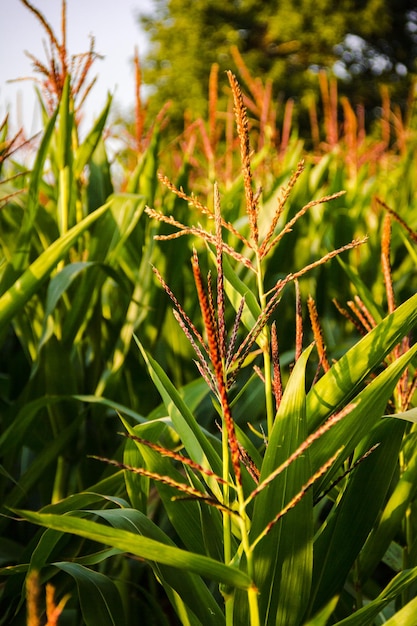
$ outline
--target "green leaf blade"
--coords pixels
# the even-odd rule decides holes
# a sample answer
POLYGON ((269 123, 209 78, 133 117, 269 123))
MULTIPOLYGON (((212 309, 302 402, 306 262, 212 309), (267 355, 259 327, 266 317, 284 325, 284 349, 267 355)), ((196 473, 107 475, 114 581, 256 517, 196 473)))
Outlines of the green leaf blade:
POLYGON ((84 621, 86 626, 96 626, 98 623, 101 626, 125 626, 125 621, 123 607, 120 595, 116 586, 108 577, 102 574, 77 563, 65 562, 55 562, 53 565, 73 578, 77 585, 81 609, 84 621))
MULTIPOLYGON (((278 521, 264 538, 259 541, 254 550, 254 579, 259 591, 259 606, 262 623, 266 626, 291 624, 295 625, 300 624, 308 603, 311 583, 312 567, 313 513, 311 493, 306 493, 299 503, 278 521), (295 588, 297 592, 297 602, 293 601, 295 588)), ((312 347, 311 345, 297 361, 286 388, 272 431, 261 469, 260 484, 264 480, 294 452, 305 439, 307 435, 307 428, 305 406, 305 369, 312 347)), ((311 476, 308 451, 292 463, 256 496, 250 536, 252 542, 259 536, 273 519, 298 492, 311 476)), ((238 610, 238 622, 246 623, 242 610, 238 610)))
POLYGON ((332 413, 349 401, 360 388, 368 374, 376 368, 417 322, 417 294, 410 298, 387 317, 343 356, 314 386, 307 396, 307 412, 309 420, 309 430, 313 431, 332 413))
POLYGON ((191 553, 178 548, 162 544, 158 541, 143 537, 127 531, 108 527, 91 521, 69 516, 63 516, 52 514, 45 514, 28 511, 14 511, 27 521, 66 533, 71 533, 118 549, 124 552, 131 553, 141 558, 185 570, 231 586, 246 589, 252 585, 248 576, 243 572, 207 557, 191 553))

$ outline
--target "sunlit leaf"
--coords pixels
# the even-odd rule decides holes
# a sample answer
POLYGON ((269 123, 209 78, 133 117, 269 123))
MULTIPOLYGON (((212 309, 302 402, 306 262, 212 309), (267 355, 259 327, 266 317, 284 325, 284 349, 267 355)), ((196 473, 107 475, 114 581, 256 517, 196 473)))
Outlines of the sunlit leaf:
POLYGON ((130 532, 109 527, 91 521, 65 515, 45 514, 28 511, 15 511, 29 522, 57 530, 74 534, 101 543, 108 545, 147 560, 153 561, 188 571, 231 586, 246 589, 251 585, 251 581, 244 572, 204 556, 191 553, 130 532))

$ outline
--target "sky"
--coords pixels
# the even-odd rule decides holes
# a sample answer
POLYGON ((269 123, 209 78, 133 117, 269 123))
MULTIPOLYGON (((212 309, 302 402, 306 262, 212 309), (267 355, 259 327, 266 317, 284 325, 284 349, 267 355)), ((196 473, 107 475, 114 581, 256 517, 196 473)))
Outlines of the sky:
MULTIPOLYGON (((101 111, 105 104, 108 91, 114 93, 116 102, 122 111, 129 111, 133 105, 134 91, 134 74, 132 60, 135 46, 138 46, 140 57, 146 52, 146 36, 141 30, 136 16, 139 11, 151 13, 153 0, 67 0, 67 46, 70 54, 87 52, 90 42, 89 35, 95 36, 95 51, 106 58, 96 61, 90 76, 98 75, 96 83, 86 102, 85 124, 89 124, 101 111)), ((12 128, 17 129, 23 125, 27 135, 33 134, 42 128, 33 81, 8 82, 9 80, 33 75, 31 60, 24 54, 26 50, 42 61, 46 60, 43 43, 47 43, 45 32, 36 17, 18 0, 6 0, 8 6, 3 6, 0 24, 0 124, 8 111, 12 128)), ((32 0, 32 4, 43 14, 60 40, 61 26, 61 0, 32 0)))

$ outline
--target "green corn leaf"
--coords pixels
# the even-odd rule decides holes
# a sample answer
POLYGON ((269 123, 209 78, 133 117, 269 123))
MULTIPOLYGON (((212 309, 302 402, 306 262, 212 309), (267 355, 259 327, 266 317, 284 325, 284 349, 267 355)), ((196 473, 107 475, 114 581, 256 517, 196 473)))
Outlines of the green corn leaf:
POLYGON ((0 457, 8 453, 13 453, 15 449, 19 449, 23 444, 25 435, 27 431, 36 417, 37 413, 43 408, 48 405, 49 399, 42 397, 27 403, 22 410, 18 412, 13 423, 4 431, 0 437, 0 457))
MULTIPOLYGON (((396 384, 402 373, 417 352, 417 344, 394 362, 370 383, 354 398, 355 408, 342 420, 313 443, 311 450, 311 459, 313 472, 323 465, 340 447, 344 446, 343 452, 339 459, 339 464, 351 454, 362 438, 366 436, 379 421, 394 390, 396 384)), ((338 466, 336 465, 333 472, 330 473, 318 483, 318 488, 322 488, 331 478, 338 466)), ((345 382, 342 378, 341 385, 345 382)))
POLYGON ((66 533, 71 533, 118 549, 124 552, 133 554, 143 559, 170 566, 196 574, 235 587, 246 589, 252 585, 250 579, 244 572, 204 556, 191 553, 181 549, 163 544, 158 541, 137 535, 127 531, 108 527, 98 523, 66 515, 45 514, 28 511, 17 510, 13 511, 29 522, 66 533))
POLYGON ((153 206, 154 202, 157 182, 158 154, 160 139, 160 129, 155 125, 150 143, 129 180, 127 188, 127 192, 132 193, 139 193, 146 198, 146 202, 149 206, 153 206))
MULTIPOLYGON (((91 566, 99 564, 111 557, 120 554, 119 550, 113 548, 101 550, 81 557, 75 556, 79 548, 78 542, 71 541, 71 536, 67 535, 64 540, 61 532, 54 530, 48 529, 42 533, 39 540, 32 551, 30 558, 30 563, 26 568, 31 570, 40 571, 47 566, 49 566, 52 558, 56 558, 57 544, 59 544, 61 552, 63 548, 68 559, 70 549, 74 555, 72 561, 85 566, 91 566)), ((88 500, 92 500, 91 494, 85 494, 83 498, 84 504, 88 500)), ((83 511, 79 513, 82 517, 89 514, 83 511)), ((74 497, 70 502, 74 505, 76 501, 74 497)), ((98 500, 105 501, 101 496, 98 500)))
POLYGON ((71 92, 70 76, 68 75, 65 81, 59 106, 59 119, 57 139, 58 148, 57 155, 57 163, 59 170, 63 170, 66 167, 71 165, 72 159, 72 149, 73 113, 71 109, 73 106, 71 92))
MULTIPOLYGON (((71 345, 80 334, 90 320, 94 310, 94 305, 102 291, 106 279, 110 276, 120 288, 128 303, 131 296, 132 286, 120 267, 126 258, 126 243, 129 236, 136 225, 143 211, 144 201, 141 197, 124 194, 116 194, 111 197, 111 208, 103 219, 92 229, 89 247, 89 263, 97 262, 96 267, 83 274, 68 312, 63 325, 63 339, 65 343, 71 345)), ((120 347, 125 356, 132 337, 126 333, 126 327, 129 321, 126 314, 125 328, 119 335, 119 341, 115 349, 120 354, 120 347)), ((139 264, 139 260, 135 259, 131 262, 134 267, 139 264)), ((137 310, 137 303, 130 305, 137 310)))
POLYGON ((75 205, 75 191, 73 187, 74 178, 73 173, 73 167, 72 136, 75 129, 74 124, 74 116, 70 80, 69 74, 65 81, 59 106, 59 119, 57 135, 56 137, 57 143, 58 191, 58 211, 57 215, 58 219, 59 230, 62 235, 66 233, 71 223, 75 223, 74 207, 75 205))
MULTIPOLYGON (((56 463, 57 458, 69 445, 80 426, 80 420, 78 417, 58 435, 56 439, 48 443, 36 457, 28 469, 22 476, 19 481, 6 497, 1 507, 10 508, 19 505, 42 479, 43 475, 50 470, 50 466, 56 463)), ((0 529, 7 522, 7 518, 0 518, 0 529)))
MULTIPOLYGON (((128 471, 123 471, 127 491, 131 505, 139 511, 145 513, 147 512, 148 500, 150 488, 150 478, 128 471)), ((133 467, 144 467, 145 463, 142 455, 136 443, 130 439, 126 439, 123 456, 123 463, 133 467)), ((130 432, 134 432, 127 423, 125 428, 130 432)), ((123 423, 126 421, 121 418, 123 423)))
MULTIPOLYGON (((107 154, 103 135, 99 140, 97 145, 88 162, 89 174, 87 190, 87 196, 88 214, 106 202, 107 200, 114 191, 109 160, 107 154)), ((84 160, 84 156, 80 156, 80 159, 84 160)))
MULTIPOLYGON (((262 572, 265 552, 270 555, 266 580, 262 574, 262 588, 268 599, 263 605, 266 609, 265 616, 265 624, 274 624, 282 626, 300 623, 306 608, 311 584, 313 551, 312 546, 313 532, 312 493, 307 493, 297 505, 276 524, 277 528, 273 528, 264 545, 262 540, 255 551, 255 562, 260 564, 259 570, 262 572), (295 589, 297 589, 297 604, 291 602, 295 589)), ((264 479, 304 441, 307 435, 307 428, 305 404, 305 370, 308 358, 311 352, 312 346, 298 359, 286 388, 274 425, 262 466, 260 481, 264 479)), ((255 502, 252 536, 266 520, 265 510, 274 501, 273 508, 278 511, 295 495, 308 480, 311 474, 309 455, 308 450, 292 464, 259 497, 259 502, 255 502), (257 520, 258 515, 264 519, 257 520)))
MULTIPOLYGON (((83 556, 74 558, 73 562, 79 563, 79 564, 84 566, 89 567, 100 564, 105 562, 112 557, 117 556, 121 554, 120 550, 112 548, 108 548, 83 556)), ((61 540, 63 536, 60 534, 61 540)))
POLYGON ((63 538, 62 533, 56 530, 48 529, 41 533, 39 540, 37 540, 39 534, 38 532, 35 541, 37 541, 32 551, 30 557, 30 562, 28 568, 29 569, 37 571, 41 571, 45 566, 51 562, 51 555, 56 548, 57 545, 61 540, 62 544, 69 544, 70 536, 66 537, 67 541, 62 541, 63 538))
POLYGON ((309 431, 315 430, 323 420, 350 400, 360 388, 367 376, 372 372, 411 329, 417 323, 417 293, 409 299, 388 316, 352 348, 316 383, 307 396, 307 413, 309 421, 309 431))
MULTIPOLYGON (((259 591, 259 607, 262 623, 266 626, 273 625, 300 624, 307 607, 310 592, 312 569, 313 509, 311 493, 307 493, 300 502, 273 526, 271 531, 254 548, 254 579, 259 591), (295 588, 297 592, 297 602, 292 601, 295 588)), ((297 449, 307 436, 305 405, 305 368, 313 346, 309 346, 298 360, 287 384, 268 444, 261 469, 260 484, 297 449)), ((257 538, 285 505, 295 496, 311 476, 309 455, 307 450, 256 496, 254 507, 250 537, 251 543, 257 538)), ((247 618, 245 604, 239 595, 239 602, 236 602, 237 624, 247 624, 247 618)))
POLYGON ((63 562, 54 562, 54 566, 72 577, 75 581, 77 586, 81 610, 83 616, 83 620, 86 626, 118 626, 122 626, 126 623, 125 620, 123 607, 120 595, 116 585, 106 576, 100 573, 87 568, 77 563, 63 562))
POLYGON ((336 595, 341 592, 346 578, 378 517, 395 471, 401 446, 405 425, 395 421, 390 422, 384 421, 375 428, 362 444, 354 459, 378 442, 379 447, 350 474, 346 489, 326 521, 325 527, 319 535, 314 545, 314 586, 312 592, 312 616, 321 609, 336 595))
MULTIPOLYGON (((211 401, 210 396, 211 392, 208 387, 206 382, 201 378, 198 378, 180 388, 180 392, 181 396, 184 400, 188 408, 192 414, 199 408, 199 405, 204 403, 211 406, 211 401)), ((152 420, 159 419, 167 415, 166 406, 162 403, 154 409, 147 417, 148 420, 152 420)))
POLYGON ((382 417, 401 419, 401 420, 405 420, 413 423, 417 423, 417 409, 416 407, 406 411, 392 414, 390 415, 385 415, 382 417))
POLYGON ((396 612, 397 613, 385 622, 385 626, 415 626, 416 621, 417 609, 417 597, 415 597, 399 610, 396 612))
MULTIPOLYGON (((183 601, 179 594, 169 587, 165 587, 165 590, 170 603, 176 612, 177 615, 180 622, 181 626, 203 626, 201 622, 197 618, 188 608, 183 601)), ((166 618, 164 618, 164 626, 165 626, 166 618)), ((224 620, 220 623, 224 624, 224 620)))
MULTIPOLYGON (((122 256, 129 263, 132 256, 136 266, 139 267, 143 252, 136 250, 135 231, 143 214, 146 199, 143 195, 122 193, 113 194, 113 201, 111 211, 108 215, 113 219, 113 224, 106 224, 110 233, 108 251, 106 250, 109 263, 118 264, 122 256)), ((101 245, 102 239, 105 234, 101 232, 97 232, 96 237, 96 247, 95 254, 103 253, 103 249, 101 245)))
MULTIPOLYGON (((417 566, 411 569, 405 570, 396 576, 376 598, 350 616, 338 622, 336 626, 372 626, 377 615, 390 603, 400 597, 401 594, 406 592, 408 588, 416 582, 417 578, 417 566)), ((409 626, 415 625, 415 613, 414 616, 414 621, 400 622, 393 618, 392 626, 396 624, 403 626, 406 624, 409 626)), ((311 621, 308 626, 315 626, 314 621, 311 621)))
POLYGON ((408 462, 405 470, 396 484, 379 520, 378 525, 372 532, 367 541, 361 554, 359 575, 362 581, 366 581, 375 569, 388 549, 391 541, 393 541, 403 522, 408 508, 415 497, 417 490, 417 450, 411 457, 408 462))
POLYGON ((88 487, 86 491, 71 495, 55 503, 47 505, 41 509, 41 513, 46 513, 63 514, 82 509, 86 509, 93 506, 115 506, 128 508, 129 504, 123 497, 115 495, 119 493, 124 495, 124 488, 123 471, 121 470, 104 478, 97 483, 88 487))
MULTIPOLYGON (((175 501, 171 499, 179 495, 176 489, 156 480, 155 484, 169 518, 185 547, 192 552, 201 553, 204 549, 204 540, 201 530, 199 503, 193 501, 175 501)), ((167 476, 179 483, 185 483, 184 477, 174 466, 171 459, 165 457, 141 443, 134 441, 142 458, 142 466, 160 476, 167 476)), ((161 422, 153 422, 137 426, 133 430, 124 422, 126 427, 130 433, 148 441, 156 443, 163 432, 165 425, 161 422)))
POLYGON ((94 311, 94 304, 105 280, 110 277, 115 284, 128 291, 123 275, 104 263, 78 262, 67 265, 52 278, 48 286, 44 316, 44 329, 38 347, 38 351, 49 338, 54 329, 53 313, 57 306, 59 300, 68 290, 74 281, 79 277, 79 281, 74 298, 71 300, 71 304, 65 311, 65 317, 62 323, 62 343, 67 346, 71 346, 75 341, 76 337, 80 337, 91 318, 94 311))
POLYGON ((130 418, 136 423, 145 421, 147 419, 135 411, 121 404, 105 398, 91 395, 75 395, 51 396, 38 398, 26 404, 16 416, 15 421, 5 431, 0 437, 0 455, 4 455, 20 448, 24 443, 25 434, 36 418, 39 411, 45 407, 54 403, 72 400, 76 400, 91 404, 97 404, 111 409, 130 418))
MULTIPOLYGON (((182 610, 190 619, 190 623, 216 626, 224 622, 222 611, 205 585, 198 576, 184 572, 178 575, 178 571, 174 568, 151 562, 150 564, 158 580, 164 587, 169 596, 173 589, 181 597, 183 605, 182 610), (192 621, 195 614, 199 617, 198 621, 192 621)), ((137 511, 124 506, 120 499, 103 497, 98 494, 86 493, 72 496, 61 502, 46 508, 54 512, 74 509, 80 506, 84 508, 90 504, 95 504, 101 500, 102 504, 108 500, 118 504, 118 508, 106 510, 77 511, 76 516, 98 516, 114 527, 131 531, 139 535, 143 535, 173 546, 173 542, 153 522, 137 511)), ((49 563, 51 553, 59 541, 62 549, 62 534, 58 531, 48 529, 41 537, 32 554, 30 567, 39 571, 49 563)), ((84 557, 76 557, 76 564, 89 566, 101 563, 112 556, 121 552, 116 549, 109 549, 95 552, 84 557)), ((67 545, 65 554, 69 554, 67 545)), ((6 573, 11 576, 12 571, 6 573)), ((98 595, 97 602, 101 602, 98 595)))
POLYGON ((56 265, 65 255, 81 234, 87 230, 92 224, 108 210, 110 204, 106 204, 87 217, 50 245, 26 270, 4 294, 0 298, 0 333, 11 320, 37 291, 49 275, 56 265))
POLYGON ((345 272, 354 286, 358 294, 370 313, 378 324, 382 318, 381 309, 376 305, 374 297, 372 293, 367 287, 361 278, 358 271, 353 267, 347 263, 344 262, 340 257, 336 257, 338 262, 345 272))
MULTIPOLYGON (((45 305, 44 324, 42 335, 39 341, 38 351, 46 343, 53 333, 55 324, 52 318, 54 312, 60 299, 79 275, 82 272, 88 268, 95 267, 95 264, 88 262, 78 262, 67 265, 52 278, 48 286, 46 301, 45 305)), ((85 307, 83 318, 87 317, 88 308, 85 307)), ((71 316, 73 309, 71 306, 71 316)))
MULTIPOLYGON (((104 218, 92 230, 89 245, 89 261, 103 262, 107 262, 116 268, 119 265, 122 258, 128 260, 129 238, 132 236, 143 212, 145 204, 145 198, 141 195, 121 193, 114 193, 107 200, 112 203, 110 209, 104 218)), ((141 251, 136 251, 134 258, 135 264, 140 263, 141 251)))
POLYGON ((88 134, 81 145, 77 149, 73 167, 74 171, 74 178, 78 179, 82 173, 84 168, 90 160, 102 137, 105 125, 110 109, 112 101, 112 96, 108 93, 106 104, 101 114, 95 122, 93 127, 88 134))
POLYGON ((30 249, 30 241, 32 237, 34 225, 39 205, 38 195, 42 179, 42 174, 56 120, 58 110, 56 110, 49 120, 36 156, 35 162, 31 173, 28 193, 27 204, 24 212, 17 243, 10 263, 6 269, 3 275, 0 287, 0 294, 4 294, 7 290, 28 265, 30 249))
MULTIPOLYGON (((179 575, 177 569, 160 564, 150 563, 158 579, 166 589, 171 588, 178 594, 185 605, 190 608, 204 626, 216 626, 224 623, 224 616, 219 606, 203 581, 197 576, 188 572, 183 572, 179 575)), ((127 530, 147 537, 166 545, 173 546, 175 545, 163 531, 144 515, 135 509, 113 509, 102 511, 90 511, 108 522, 115 528, 127 530)))
MULTIPOLYGON (((31 173, 27 209, 25 212, 25 218, 27 222, 22 230, 28 238, 31 234, 31 229, 34 223, 39 204, 39 189, 42 183, 42 175, 50 144, 58 113, 58 108, 48 120, 36 158, 33 169, 31 173)), ((16 269, 23 269, 27 263, 23 259, 27 255, 22 255, 22 262, 17 266, 14 262, 13 264, 16 269)))
POLYGON ((193 415, 180 395, 165 373, 156 361, 149 355, 145 351, 136 337, 135 338, 136 342, 139 347, 147 365, 149 373, 161 396, 175 428, 183 444, 191 458, 198 463, 203 466, 208 463, 209 467, 218 475, 222 475, 221 462, 220 458, 208 439, 199 426, 193 415))
MULTIPOLYGON (((217 509, 213 507, 202 504, 200 507, 200 517, 199 524, 201 528, 202 535, 205 553, 212 558, 219 560, 224 559, 224 543, 222 519, 217 509)), ((199 488, 198 482, 194 479, 193 483, 194 487, 199 488)), ((232 538, 232 550, 234 547, 233 536, 232 538)))
POLYGON ((339 596, 335 596, 318 612, 311 618, 303 622, 303 626, 327 626, 330 618, 336 608, 339 600, 339 596))

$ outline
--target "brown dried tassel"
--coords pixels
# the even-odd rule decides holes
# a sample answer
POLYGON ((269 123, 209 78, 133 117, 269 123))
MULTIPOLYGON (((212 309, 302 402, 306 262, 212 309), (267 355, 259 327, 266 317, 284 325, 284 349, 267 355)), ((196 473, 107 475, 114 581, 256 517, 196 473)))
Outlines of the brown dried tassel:
POLYGON ((369 323, 370 329, 370 330, 375 327, 376 327, 377 323, 376 321, 362 300, 358 295, 355 295, 354 298, 355 302, 358 306, 369 323))
POLYGON ((380 198, 376 198, 377 203, 383 207, 406 231, 412 240, 417 244, 417 233, 411 229, 405 221, 400 217, 398 213, 391 208, 384 202, 380 198))
POLYGON ((214 153, 216 146, 217 141, 216 132, 217 100, 218 102, 218 79, 219 65, 215 62, 211 67, 209 79, 209 139, 211 147, 212 152, 214 153))
POLYGON ((70 595, 68 594, 63 597, 57 605, 55 602, 55 588, 50 584, 46 584, 46 608, 47 622, 45 626, 58 626, 58 620, 66 604, 70 598, 70 595))
MULTIPOLYGON (((187 226, 176 220, 171 216, 167 216, 149 207, 145 207, 145 213, 151 218, 157 219, 158 221, 166 223, 179 229, 178 231, 167 235, 155 235, 154 240, 170 240, 178 238, 184 235, 194 235, 201 238, 211 244, 216 245, 216 237, 202 228, 193 226, 187 226)), ((249 259, 238 252, 231 246, 223 242, 223 251, 252 271, 256 270, 249 259)), ((222 225, 228 228, 228 223, 222 223, 222 225)))
POLYGON ((220 345, 218 324, 216 322, 216 312, 214 295, 213 291, 212 278, 211 271, 209 271, 207 277, 207 293, 209 309, 211 317, 211 327, 215 333, 216 343, 219 349, 219 355, 221 359, 222 357, 220 350, 220 345))
POLYGON ((262 253, 261 258, 265 257, 270 251, 274 247, 275 247, 285 234, 291 232, 294 225, 309 209, 313 207, 340 197, 346 193, 345 191, 341 191, 321 198, 316 200, 312 200, 300 209, 296 214, 274 238, 270 240, 268 244, 262 248, 262 253))
POLYGON ((164 456, 174 459, 209 477, 213 477, 218 483, 227 484, 223 478, 217 475, 211 470, 202 466, 191 459, 160 445, 137 436, 130 433, 119 433, 130 439, 146 446, 164 456))
POLYGON ((266 306, 261 312, 251 329, 239 347, 232 360, 232 363, 235 367, 232 378, 236 376, 237 371, 239 370, 260 333, 265 326, 280 300, 282 292, 286 284, 299 278, 311 270, 317 267, 343 252, 349 250, 362 244, 367 241, 367 237, 355 240, 339 248, 328 253, 324 256, 306 266, 297 272, 289 274, 283 279, 278 280, 274 287, 270 290, 269 294, 273 294, 266 306))
POLYGON ((254 489, 247 499, 247 503, 254 498, 268 485, 292 463, 303 454, 312 444, 315 441, 321 437, 349 414, 356 406, 353 403, 346 406, 339 412, 333 415, 316 430, 305 439, 291 455, 254 489))
POLYGON ((332 300, 339 313, 345 317, 354 326, 361 335, 365 335, 366 333, 363 327, 342 305, 335 298, 332 300))
POLYGON ((32 13, 34 13, 37 18, 41 23, 48 35, 51 41, 57 50, 59 50, 60 46, 51 27, 41 12, 37 9, 27 0, 20 0, 32 13))
POLYGON ((256 484, 258 484, 260 475, 259 469, 258 469, 253 460, 243 446, 239 444, 240 457, 242 462, 246 468, 249 474, 252 478, 256 484))
POLYGON ((359 306, 353 301, 349 300, 347 304, 352 311, 356 316, 361 324, 362 324, 363 329, 367 332, 371 332, 369 331, 373 329, 372 328, 369 323, 368 319, 363 313, 359 306))
POLYGON ((250 160, 249 130, 246 109, 243 102, 243 96, 238 82, 235 76, 231 71, 226 71, 232 91, 234 102, 234 108, 237 130, 240 141, 241 160, 246 201, 246 210, 248 215, 252 239, 257 247, 259 237, 257 221, 257 207, 252 186, 252 176, 250 160))
POLYGON ((26 579, 26 592, 27 614, 27 626, 40 626, 39 606, 40 596, 40 592, 39 575, 37 571, 32 570, 28 575, 26 579))
POLYGON ((321 476, 325 474, 339 455, 343 448, 342 446, 322 467, 317 470, 313 476, 302 486, 300 490, 274 518, 265 528, 263 532, 259 535, 252 546, 252 547, 256 544, 271 531, 274 525, 286 514, 299 503, 307 492, 321 476))
POLYGON ((233 419, 228 399, 226 383, 223 366, 217 341, 217 335, 216 330, 213 326, 213 321, 207 296, 203 284, 196 251, 194 250, 192 261, 192 266, 200 307, 207 336, 210 359, 212 363, 217 383, 224 421, 227 432, 232 463, 237 483, 241 485, 241 476, 239 447, 235 432, 233 419))
MULTIPOLYGON (((178 197, 188 202, 188 203, 210 219, 215 219, 214 213, 206 206, 201 203, 195 195, 189 195, 181 188, 177 188, 167 177, 159 173, 157 174, 159 181, 178 197)), ((221 218, 221 225, 225 228, 238 239, 247 247, 253 249, 253 245, 229 222, 221 218)), ((157 215, 163 215, 154 211, 155 215, 151 216, 164 221, 157 215)), ((150 216, 151 209, 145 210, 150 216)))
POLYGON ((207 494, 195 488, 189 484, 176 481, 171 476, 159 474, 159 473, 150 471, 145 468, 132 466, 112 459, 92 455, 90 458, 101 461, 118 468, 148 478, 166 485, 186 495, 187 496, 202 500, 212 499, 207 494))
POLYGON ((152 266, 152 269, 156 277, 165 291, 168 295, 172 301, 177 311, 179 316, 183 319, 184 323, 192 332, 208 355, 208 348, 205 343, 203 338, 189 317, 186 313, 174 294, 163 278, 159 271, 156 267, 152 266))
POLYGON ((61 66, 61 74, 64 81, 68 73, 67 59, 66 38, 66 0, 62 0, 61 23, 61 27, 62 43, 58 46, 58 50, 61 66))
POLYGON ((267 233, 260 247, 260 256, 263 257, 265 253, 266 248, 274 234, 276 227, 281 216, 286 203, 296 182, 304 170, 304 160, 302 160, 298 163, 296 171, 291 176, 287 185, 280 190, 280 196, 278 199, 278 206, 276 210, 267 233))
POLYGON ((408 386, 407 396, 406 398, 405 405, 406 409, 408 409, 410 405, 412 398, 414 394, 417 389, 417 368, 414 372, 413 378, 412 379, 408 386))
POLYGON ((280 365, 279 354, 279 349, 277 333, 276 326, 276 322, 274 321, 271 326, 271 346, 273 369, 273 391, 275 400, 276 412, 279 408, 282 400, 283 393, 283 389, 280 365))
POLYGON ((391 218, 389 214, 385 216, 383 225, 382 240, 381 261, 385 285, 387 298, 388 311, 391 313, 395 310, 395 301, 393 288, 391 266, 390 259, 391 237, 391 218))
POLYGON ((237 338, 238 332, 243 311, 245 303, 245 299, 246 298, 242 297, 235 319, 230 337, 227 351, 226 362, 226 369, 228 369, 232 360, 237 338))
POLYGON ((349 468, 340 476, 336 480, 331 483, 329 487, 314 500, 314 505, 321 501, 326 495, 332 491, 334 487, 338 484, 348 475, 361 463, 377 449, 380 443, 376 443, 365 453, 349 468))
POLYGON ((324 371, 327 372, 330 368, 329 362, 327 358, 326 347, 324 342, 322 330, 319 319, 314 299, 310 295, 307 302, 310 319, 314 337, 320 361, 324 371))
POLYGON ((217 277, 217 306, 218 326, 219 346, 221 359, 225 364, 226 356, 226 336, 225 313, 224 288, 223 261, 223 249, 222 228, 221 217, 220 196, 217 183, 214 187, 215 228, 216 226, 216 255, 217 277))

